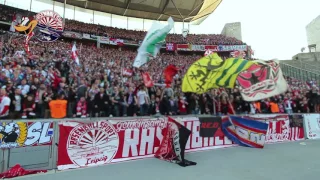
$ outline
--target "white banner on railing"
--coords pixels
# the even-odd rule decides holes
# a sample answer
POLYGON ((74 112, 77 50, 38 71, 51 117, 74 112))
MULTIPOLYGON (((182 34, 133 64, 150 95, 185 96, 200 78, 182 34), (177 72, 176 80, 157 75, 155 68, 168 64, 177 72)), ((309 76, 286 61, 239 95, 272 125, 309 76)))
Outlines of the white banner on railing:
POLYGON ((309 139, 319 139, 320 137, 320 114, 304 114, 304 124, 306 133, 306 137, 309 139))

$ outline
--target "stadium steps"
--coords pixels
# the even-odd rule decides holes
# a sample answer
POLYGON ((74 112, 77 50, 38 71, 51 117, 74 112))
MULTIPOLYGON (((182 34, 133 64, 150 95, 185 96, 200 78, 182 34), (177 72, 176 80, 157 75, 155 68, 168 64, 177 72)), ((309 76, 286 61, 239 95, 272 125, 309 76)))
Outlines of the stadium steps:
POLYGON ((309 81, 311 80, 316 81, 319 86, 320 83, 320 70, 319 72, 315 71, 312 71, 297 67, 293 65, 290 65, 286 63, 282 63, 281 61, 280 66, 284 75, 290 77, 292 77, 299 80, 304 81, 309 81))
POLYGON ((310 61, 306 62, 294 60, 283 60, 285 61, 280 61, 280 63, 285 64, 298 68, 302 69, 318 74, 320 74, 320 62, 318 61, 310 61))

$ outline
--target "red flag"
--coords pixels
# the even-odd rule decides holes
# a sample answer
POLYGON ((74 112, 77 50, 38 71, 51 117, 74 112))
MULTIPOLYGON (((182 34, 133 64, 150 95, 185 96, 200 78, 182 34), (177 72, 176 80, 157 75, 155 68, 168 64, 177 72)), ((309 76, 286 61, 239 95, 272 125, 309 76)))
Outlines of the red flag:
POLYGON ((125 68, 122 69, 123 76, 126 76, 131 77, 133 74, 133 70, 125 68))
POLYGON ((109 42, 110 44, 119 46, 123 46, 124 44, 124 40, 121 39, 111 38, 110 37, 109 42))
POLYGON ((144 83, 144 85, 147 87, 153 87, 154 85, 153 81, 150 76, 148 72, 144 72, 143 71, 142 76, 144 83))
POLYGON ((246 53, 242 51, 233 51, 235 52, 231 52, 230 55, 235 58, 244 58, 246 55, 246 53))
POLYGON ((11 178, 21 176, 32 174, 43 173, 47 172, 47 170, 26 170, 23 168, 18 164, 16 165, 9 170, 0 174, 0 178, 2 179, 7 178, 11 178))
POLYGON ((177 74, 178 70, 174 65, 170 65, 166 67, 164 71, 164 75, 166 87, 170 87, 171 84, 173 80, 173 77, 177 74))

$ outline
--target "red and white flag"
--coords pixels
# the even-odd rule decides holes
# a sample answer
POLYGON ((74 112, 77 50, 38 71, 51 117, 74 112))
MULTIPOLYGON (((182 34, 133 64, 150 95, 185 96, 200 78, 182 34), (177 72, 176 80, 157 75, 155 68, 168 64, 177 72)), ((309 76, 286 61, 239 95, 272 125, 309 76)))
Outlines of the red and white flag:
POLYGON ((208 50, 205 51, 204 56, 207 56, 214 53, 214 52, 208 49, 208 50))
POLYGON ((154 85, 154 83, 150 76, 148 72, 144 72, 143 71, 142 76, 144 83, 144 85, 147 87, 153 87, 154 85))
POLYGON ((247 54, 243 51, 233 51, 235 52, 231 52, 230 55, 235 58, 244 58, 246 55, 247 54))
POLYGON ((15 32, 16 32, 15 28, 14 27, 18 25, 20 22, 21 24, 21 15, 19 14, 14 14, 10 28, 10 31, 15 32))
POLYGON ((122 72, 124 77, 125 76, 131 77, 133 74, 133 70, 125 68, 123 68, 122 72))
POLYGON ((75 43, 74 43, 72 47, 72 59, 78 64, 76 65, 80 65, 78 54, 77 49, 75 43))
POLYGON ((110 44, 114 45, 123 46, 124 45, 124 41, 122 39, 110 38, 109 41, 110 44))

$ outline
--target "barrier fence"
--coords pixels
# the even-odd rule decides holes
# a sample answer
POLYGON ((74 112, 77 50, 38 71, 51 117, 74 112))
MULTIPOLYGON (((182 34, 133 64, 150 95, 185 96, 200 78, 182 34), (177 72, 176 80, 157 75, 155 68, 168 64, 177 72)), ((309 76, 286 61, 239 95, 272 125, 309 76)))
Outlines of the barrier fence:
MULTIPOLYGON (((4 172, 17 164, 19 164, 26 169, 56 169, 60 170, 99 165, 152 157, 158 149, 163 138, 163 130, 166 126, 168 118, 160 115, 159 117, 143 117, 113 118, 63 119, 27 120, 0 121, 0 172, 4 172), (102 154, 98 157, 93 155, 102 154)), ((262 115, 245 115, 251 119, 265 122, 269 125, 267 134, 265 138, 266 143, 275 143, 308 139, 320 139, 320 114, 295 114, 291 115, 283 114, 264 114, 262 115)), ((186 152, 199 151, 211 149, 232 147, 237 146, 224 135, 220 128, 216 131, 213 137, 202 137, 199 135, 200 123, 199 118, 210 116, 174 116, 173 118, 179 121, 192 132, 186 145, 186 152)), ((229 117, 225 116, 221 119, 229 117)))

